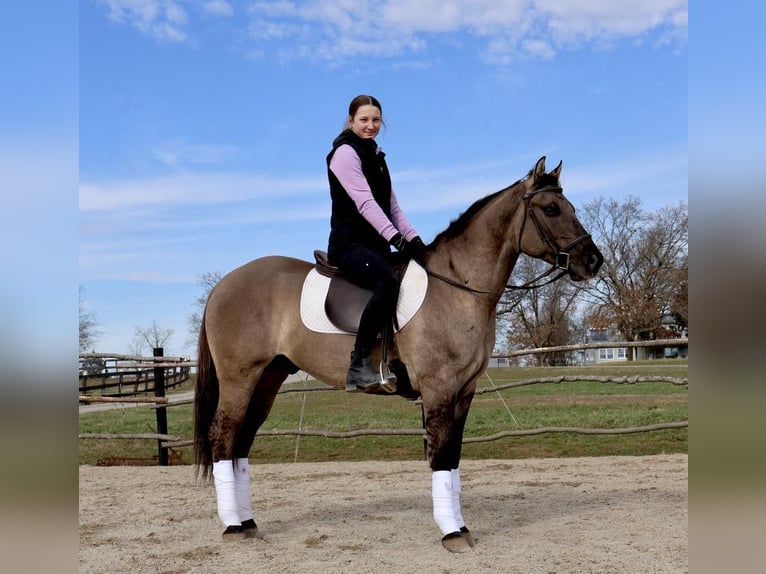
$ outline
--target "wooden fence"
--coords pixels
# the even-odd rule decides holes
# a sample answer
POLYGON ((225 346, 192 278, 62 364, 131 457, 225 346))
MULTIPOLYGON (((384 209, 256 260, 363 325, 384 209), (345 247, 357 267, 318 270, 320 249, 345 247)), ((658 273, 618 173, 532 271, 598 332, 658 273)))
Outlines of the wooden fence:
POLYGON ((191 375, 191 368, 197 363, 186 357, 164 357, 160 348, 159 355, 150 357, 100 353, 91 353, 81 354, 79 360, 79 395, 91 395, 95 393, 105 397, 127 397, 157 392, 155 386, 157 369, 162 368, 165 389, 172 388, 188 380, 191 375))
MULTIPOLYGON (((111 397, 80 397, 81 402, 135 402, 152 403, 158 414, 158 433, 126 433, 122 434, 80 433, 79 439, 150 439, 158 441, 159 465, 168 465, 168 449, 191 446, 194 441, 167 434, 166 407, 193 403, 193 399, 169 402, 164 395, 164 391, 153 397, 122 399, 111 397)), ((549 433, 571 433, 593 435, 606 435, 627 434, 688 427, 688 420, 641 426, 607 429, 568 427, 546 427, 508 431, 481 437, 467 437, 463 439, 463 444, 493 441, 508 437, 528 436, 549 433)), ((477 389, 476 395, 536 384, 557 384, 584 381, 628 385, 651 382, 662 382, 677 386, 688 386, 688 379, 662 376, 626 376, 620 377, 587 375, 583 377, 567 375, 523 380, 477 389)), ((425 429, 363 429, 341 432, 326 430, 302 430, 303 410, 301 416, 298 429, 259 430, 258 436, 315 436, 329 438, 350 438, 362 436, 421 436, 425 439, 425 429)), ((688 345, 688 339, 671 339, 658 341, 595 343, 533 349, 515 352, 510 356, 622 346, 633 347, 642 346, 651 347, 688 345)), ((337 389, 321 384, 308 387, 283 387, 277 393, 330 391, 337 389)), ((167 367, 167 363, 157 363, 158 373, 167 367)))

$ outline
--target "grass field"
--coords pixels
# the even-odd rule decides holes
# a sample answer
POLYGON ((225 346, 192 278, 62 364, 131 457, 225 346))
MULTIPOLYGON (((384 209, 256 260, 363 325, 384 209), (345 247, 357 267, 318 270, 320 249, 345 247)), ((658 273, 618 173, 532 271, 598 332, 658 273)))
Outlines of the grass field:
MULTIPOLYGON (((578 376, 584 381, 533 385, 476 395, 466 425, 466 437, 486 436, 504 431, 546 427, 619 428, 688 420, 688 388, 663 382, 622 384, 587 381, 588 377, 655 376, 688 378, 688 363, 684 360, 657 360, 648 362, 611 364, 607 366, 491 369, 480 379, 479 388, 498 386, 514 381, 543 377, 578 376)), ((417 429, 422 427, 420 405, 397 397, 370 396, 334 391, 280 394, 263 429, 290 429, 348 431, 358 429, 417 429)), ((586 435, 567 433, 549 433, 526 437, 509 437, 489 442, 464 444, 463 458, 481 459, 621 455, 639 455, 688 452, 688 430, 683 428, 624 435, 586 435)), ((378 460, 423 460, 423 439, 417 436, 360 437, 339 439, 319 437, 263 436, 256 439, 250 458, 261 463, 378 460)), ((79 439, 79 464, 156 464, 157 444, 155 440, 111 439, 79 439)), ((80 415, 79 433, 139 433, 156 432, 155 410, 142 406, 80 415)), ((168 434, 190 439, 193 433, 192 404, 167 409, 168 434)), ((192 447, 180 447, 171 452, 171 463, 192 463, 192 447)))

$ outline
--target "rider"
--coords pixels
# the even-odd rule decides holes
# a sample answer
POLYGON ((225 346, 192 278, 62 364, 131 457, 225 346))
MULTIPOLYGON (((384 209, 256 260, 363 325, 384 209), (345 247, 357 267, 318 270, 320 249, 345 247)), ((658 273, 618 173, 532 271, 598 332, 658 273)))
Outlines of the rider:
POLYGON ((374 389, 382 381, 379 372, 371 367, 371 354, 377 335, 394 315, 399 294, 399 283, 388 257, 391 253, 390 245, 411 258, 420 259, 425 249, 425 245, 402 211, 392 188, 384 153, 374 140, 382 126, 382 107, 377 99, 369 95, 359 95, 351 101, 345 128, 333 141, 332 150, 327 157, 328 175, 332 203, 331 226, 328 245, 328 260, 343 271, 350 281, 374 292, 361 317, 346 382, 346 392, 374 389))

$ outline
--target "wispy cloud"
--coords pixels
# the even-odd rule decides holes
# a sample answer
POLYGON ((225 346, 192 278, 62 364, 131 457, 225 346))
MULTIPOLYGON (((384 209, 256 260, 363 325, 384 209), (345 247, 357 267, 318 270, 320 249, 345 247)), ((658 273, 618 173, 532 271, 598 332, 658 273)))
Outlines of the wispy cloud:
MULTIPOLYGON (((250 56, 276 58, 282 61, 307 60, 337 64, 351 57, 366 56, 384 58, 416 55, 425 51, 430 42, 440 41, 446 34, 465 34, 484 40, 483 59, 495 63, 507 63, 517 56, 550 58, 560 51, 592 43, 599 45, 623 39, 641 39, 653 33, 652 41, 658 44, 675 43, 685 46, 688 26, 688 0, 654 0, 642 2, 631 0, 421 0, 415 3, 408 0, 339 0, 332 2, 322 0, 288 1, 255 1, 248 5, 246 27, 252 45, 248 49, 250 56)), ((189 34, 189 15, 178 0, 95 0, 107 7, 111 19, 134 26, 143 33, 164 41, 184 42, 189 34)), ((234 11, 232 3, 222 0, 211 0, 202 3, 201 15, 232 16, 234 11)))
POLYGON ((109 211, 140 208, 150 206, 187 205, 200 205, 235 202, 260 198, 279 197, 283 198, 326 187, 326 182, 317 178, 277 178, 256 174, 228 173, 205 173, 185 172, 173 175, 147 179, 82 182, 79 191, 80 211, 109 211))
POLYGON ((181 43, 187 40, 186 27, 188 23, 188 15, 180 3, 175 0, 95 0, 100 4, 105 6, 108 10, 108 15, 112 20, 130 25, 142 32, 158 40, 174 43, 181 43))
POLYGON ((232 16, 234 12, 231 4, 225 0, 211 0, 203 2, 203 10, 207 13, 218 16, 232 16))
MULTIPOLYGON (((163 177, 129 180, 82 182, 80 189, 80 211, 92 221, 105 221, 109 212, 118 219, 127 211, 132 218, 152 218, 152 213, 162 212, 163 226, 173 225, 165 215, 175 208, 184 209, 203 206, 233 206, 219 222, 278 222, 324 218, 328 215, 329 199, 326 180, 316 177, 276 177, 259 173, 213 172, 200 173, 189 171, 163 177)), ((537 158, 527 157, 513 157, 445 167, 425 167, 392 173, 397 191, 410 209, 423 213, 465 207, 482 196, 506 187, 526 174, 526 169, 532 167, 537 158)), ((615 196, 645 190, 647 194, 687 180, 687 153, 685 148, 651 151, 640 155, 575 166, 564 165, 563 177, 568 193, 598 193, 615 196)), ((207 225, 214 224, 218 219, 212 212, 206 212, 207 225)), ((559 161, 551 157, 549 168, 559 161)))
POLYGON ((688 154, 686 146, 674 148, 653 150, 639 154, 587 164, 581 164, 567 169, 566 162, 562 174, 562 182, 569 197, 575 201, 589 201, 598 197, 621 199, 627 196, 637 197, 649 211, 676 204, 680 201, 688 202, 688 154))
POLYGON ((171 167, 190 167, 202 165, 217 165, 237 157, 239 153, 238 147, 232 145, 204 144, 194 144, 182 139, 171 139, 158 144, 152 151, 154 156, 164 164, 171 167))

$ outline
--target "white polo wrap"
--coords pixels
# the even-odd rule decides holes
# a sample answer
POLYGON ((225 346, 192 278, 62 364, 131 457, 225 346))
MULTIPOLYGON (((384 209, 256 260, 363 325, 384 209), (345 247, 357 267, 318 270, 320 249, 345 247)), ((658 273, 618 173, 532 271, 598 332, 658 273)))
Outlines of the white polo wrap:
POLYGON ((230 460, 223 460, 213 463, 213 474, 216 492, 218 515, 225 526, 241 525, 241 521, 238 513, 236 495, 236 483, 233 462, 230 460))
POLYGON ((459 527, 466 526, 462 516, 460 500, 461 490, 460 469, 454 469, 450 471, 451 475, 453 509, 456 520, 459 527))
POLYGON ((241 522, 252 519, 253 515, 251 507, 250 490, 249 462, 248 458, 240 458, 235 460, 234 468, 235 484, 235 494, 238 516, 241 522))
POLYGON ((460 530, 460 526, 455 514, 452 490, 452 482, 451 471, 433 471, 432 479, 433 517, 443 535, 449 534, 460 530))

